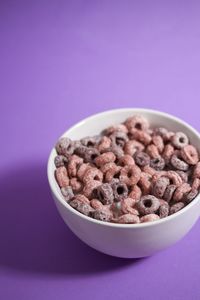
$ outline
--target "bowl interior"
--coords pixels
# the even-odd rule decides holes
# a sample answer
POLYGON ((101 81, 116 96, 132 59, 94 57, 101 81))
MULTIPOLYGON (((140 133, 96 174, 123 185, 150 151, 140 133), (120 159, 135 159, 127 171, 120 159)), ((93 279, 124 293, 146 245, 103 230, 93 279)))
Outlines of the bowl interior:
MULTIPOLYGON (((200 151, 200 136, 198 132, 193 128, 189 125, 183 121, 173 116, 157 111, 145 109, 116 109, 118 110, 107 111, 90 117, 78 123, 66 131, 61 137, 67 136, 73 140, 76 140, 87 136, 91 136, 99 134, 102 130, 112 125, 118 124, 125 121, 126 118, 135 114, 141 114, 149 120, 151 127, 165 127, 169 130, 176 131, 182 131, 188 136, 191 143, 200 151)), ((48 176, 51 188, 58 197, 63 204, 68 206, 64 200, 54 177, 54 169, 55 171, 54 159, 56 155, 55 149, 52 149, 49 159, 48 164, 48 176)), ((190 205, 194 202, 193 201, 190 205)))

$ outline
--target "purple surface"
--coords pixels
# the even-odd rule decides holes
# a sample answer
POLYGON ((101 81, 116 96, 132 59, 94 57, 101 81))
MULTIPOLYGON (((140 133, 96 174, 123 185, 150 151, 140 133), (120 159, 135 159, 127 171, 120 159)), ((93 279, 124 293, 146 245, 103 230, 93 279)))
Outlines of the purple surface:
POLYGON ((35 299, 135 299, 200 299, 199 277, 200 243, 199 239, 200 225, 199 221, 185 238, 174 246, 152 257, 140 260, 126 260, 109 257, 93 250, 77 239, 65 225, 57 213, 49 191, 46 175, 46 163, 49 152, 57 137, 68 127, 86 116, 107 109, 122 107, 148 107, 172 113, 188 122, 200 131, 200 83, 200 23, 199 12, 200 6, 199 2, 163 1, 83 1, 2 1, 0 3, 0 76, 1 80, 0 97, 0 135, 1 139, 0 186, 1 205, 0 210, 0 299, 30 300, 35 299))

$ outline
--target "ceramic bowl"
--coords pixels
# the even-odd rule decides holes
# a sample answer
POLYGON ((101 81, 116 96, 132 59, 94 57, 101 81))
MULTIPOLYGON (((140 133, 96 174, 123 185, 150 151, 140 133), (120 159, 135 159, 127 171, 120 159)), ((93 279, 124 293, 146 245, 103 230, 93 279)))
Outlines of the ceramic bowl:
MULTIPOLYGON (((55 167, 54 160, 56 153, 54 147, 50 154, 48 162, 48 179, 53 198, 60 214, 63 219, 72 232, 84 242, 95 249, 99 251, 113 256, 127 258, 135 258, 149 256, 172 245, 182 238, 187 234, 198 219, 200 214, 200 194, 187 206, 178 212, 172 215, 160 220, 152 222, 137 224, 116 224, 95 220, 80 213, 71 207, 63 198, 54 176, 55 167)), ((76 124, 65 132, 62 136, 66 136, 74 140, 89 136, 95 135, 99 133, 108 126, 122 122, 131 115, 137 114, 141 114, 149 120, 151 126, 156 126, 165 127, 173 131, 183 131, 189 138, 191 143, 200 150, 200 136, 198 132, 185 122, 171 115, 162 112, 146 109, 139 109, 129 108, 127 109, 119 109, 107 111, 89 117, 76 124)))

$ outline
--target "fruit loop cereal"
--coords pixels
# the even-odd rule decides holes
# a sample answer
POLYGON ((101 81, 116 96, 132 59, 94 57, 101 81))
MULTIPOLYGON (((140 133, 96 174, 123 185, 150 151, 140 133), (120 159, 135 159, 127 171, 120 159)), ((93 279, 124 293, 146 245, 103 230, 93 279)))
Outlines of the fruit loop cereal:
POLYGON ((97 136, 83 138, 79 141, 73 141, 66 137, 62 137, 57 143, 55 147, 57 154, 54 161, 56 169, 55 178, 66 202, 77 211, 89 217, 105 222, 124 224, 135 224, 155 221, 164 218, 177 212, 187 205, 198 195, 200 187, 200 167, 199 154, 196 148, 190 144, 187 135, 182 132, 173 132, 161 127, 151 128, 147 119, 138 114, 128 118, 124 123, 109 127, 97 136))

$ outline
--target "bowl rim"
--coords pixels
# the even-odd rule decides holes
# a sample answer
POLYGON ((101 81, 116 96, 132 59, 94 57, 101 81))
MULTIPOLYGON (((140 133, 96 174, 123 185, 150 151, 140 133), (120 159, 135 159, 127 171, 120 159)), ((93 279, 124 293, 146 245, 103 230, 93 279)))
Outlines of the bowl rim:
MULTIPOLYGON (((53 157, 55 152, 55 148, 53 147, 50 152, 48 159, 47 166, 47 174, 49 185, 53 194, 60 203, 67 209, 78 217, 82 218, 86 221, 103 226, 106 226, 118 228, 141 228, 155 226, 162 224, 174 219, 182 214, 186 213, 189 209, 196 205, 200 197, 200 193, 186 206, 174 214, 171 215, 159 220, 141 223, 135 224, 126 224, 106 222, 94 219, 83 214, 71 207, 58 192, 56 188, 56 181, 54 176, 54 172, 52 172, 53 161, 53 157)), ((70 131, 75 129, 79 127, 84 123, 88 121, 94 120, 98 117, 104 116, 113 113, 117 114, 121 112, 146 113, 152 113, 155 115, 167 118, 187 127, 189 131, 190 131, 198 138, 200 143, 200 133, 188 123, 175 116, 168 113, 157 110, 152 109, 135 107, 136 108, 119 108, 107 110, 91 115, 81 120, 68 128, 58 139, 62 137, 67 135, 70 131)))

